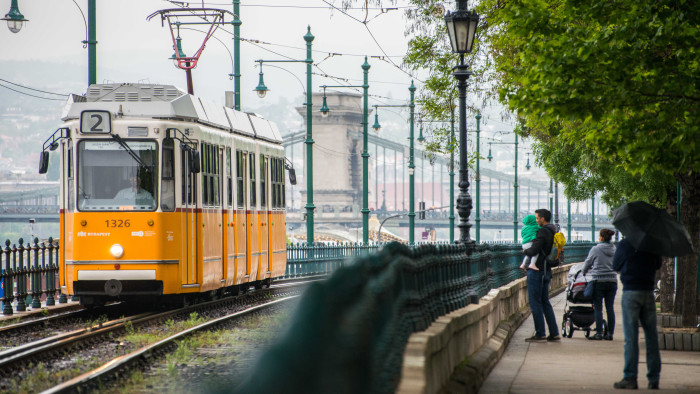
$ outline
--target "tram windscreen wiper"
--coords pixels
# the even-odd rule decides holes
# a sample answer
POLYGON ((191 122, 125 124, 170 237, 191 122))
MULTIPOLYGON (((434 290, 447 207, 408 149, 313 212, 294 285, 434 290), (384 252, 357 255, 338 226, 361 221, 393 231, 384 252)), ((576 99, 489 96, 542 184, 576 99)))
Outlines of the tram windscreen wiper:
POLYGON ((120 144, 133 159, 138 163, 141 168, 145 169, 147 173, 151 174, 152 173, 149 167, 143 160, 140 156, 135 153, 121 137, 115 134, 110 134, 111 137, 120 144))

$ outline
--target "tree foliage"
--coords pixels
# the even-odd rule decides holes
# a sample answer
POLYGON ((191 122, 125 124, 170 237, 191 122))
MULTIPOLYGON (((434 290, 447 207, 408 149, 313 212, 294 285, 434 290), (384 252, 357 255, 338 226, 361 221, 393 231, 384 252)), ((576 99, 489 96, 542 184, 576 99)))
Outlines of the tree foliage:
MULTIPOLYGON (((605 201, 614 206, 626 200, 640 199, 663 205, 675 179, 683 188, 682 221, 691 235, 696 251, 700 245, 700 115, 700 8, 696 1, 670 0, 605 1, 601 0, 481 0, 475 7, 481 18, 474 52, 467 58, 475 75, 470 80, 470 97, 476 97, 481 101, 470 109, 475 110, 497 99, 515 115, 519 124, 518 133, 537 140, 537 160, 555 180, 564 183, 567 195, 573 198, 588 198, 593 191, 602 191, 605 201)), ((416 9, 408 11, 409 24, 407 31, 412 37, 404 62, 407 67, 428 69, 429 76, 418 93, 423 115, 443 118, 456 96, 455 82, 450 73, 458 58, 450 53, 442 17, 431 12, 439 2, 432 0, 411 0, 416 9)), ((697 288, 697 258, 696 254, 680 258, 678 277, 682 280, 676 301, 682 305, 684 323, 695 321, 697 288)))

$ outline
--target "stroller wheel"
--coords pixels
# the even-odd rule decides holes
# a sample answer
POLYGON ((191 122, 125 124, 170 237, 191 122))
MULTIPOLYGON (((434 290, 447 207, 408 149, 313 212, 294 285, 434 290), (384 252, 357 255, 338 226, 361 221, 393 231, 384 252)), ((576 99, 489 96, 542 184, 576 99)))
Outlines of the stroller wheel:
POLYGON ((591 333, 590 327, 589 329, 586 329, 585 332, 585 338, 587 338, 588 339, 591 333))
POLYGON ((572 338, 574 329, 573 328, 573 324, 571 320, 567 318, 563 325, 564 326, 563 331, 564 334, 563 335, 569 338, 572 338))

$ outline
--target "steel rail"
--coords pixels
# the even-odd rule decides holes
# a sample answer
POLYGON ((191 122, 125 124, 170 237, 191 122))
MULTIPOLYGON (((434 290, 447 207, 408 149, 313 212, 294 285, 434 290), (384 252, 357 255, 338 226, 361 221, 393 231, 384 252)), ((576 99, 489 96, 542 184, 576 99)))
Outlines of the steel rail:
POLYGON ((196 333, 210 329, 220 324, 225 323, 299 297, 297 294, 262 304, 218 318, 180 332, 155 343, 143 347, 129 354, 114 359, 99 367, 43 392, 41 394, 49 394, 82 392, 86 389, 89 390, 119 374, 123 371, 143 362, 147 362, 160 353, 167 352, 169 348, 176 346, 176 341, 196 333))
POLYGON ((305 285, 322 279, 315 278, 309 279, 298 278, 295 283, 291 281, 286 283, 276 284, 267 289, 257 290, 235 297, 227 297, 220 299, 192 305, 181 308, 159 313, 145 313, 105 323, 92 327, 46 338, 4 351, 0 353, 0 376, 4 376, 14 370, 29 363, 44 361, 47 354, 60 354, 75 348, 81 348, 105 337, 114 332, 125 331, 126 324, 130 323, 133 327, 140 327, 155 321, 165 320, 174 316, 186 316, 195 311, 210 310, 227 305, 239 305, 246 302, 256 302, 268 295, 285 294, 293 287, 305 285))

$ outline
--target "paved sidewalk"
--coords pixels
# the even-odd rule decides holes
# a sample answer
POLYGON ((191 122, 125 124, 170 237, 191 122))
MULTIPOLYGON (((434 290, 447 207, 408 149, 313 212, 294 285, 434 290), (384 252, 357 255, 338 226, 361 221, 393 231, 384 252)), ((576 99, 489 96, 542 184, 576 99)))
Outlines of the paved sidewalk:
MULTIPOLYGON (((562 338, 561 342, 535 343, 525 342, 525 338, 534 335, 534 324, 531 316, 517 329, 501 359, 491 372, 481 388, 479 393, 584 393, 595 392, 624 393, 628 390, 613 390, 613 382, 621 380, 624 363, 624 337, 622 328, 621 299, 621 284, 619 283, 615 303, 616 322, 613 341, 591 341, 586 339, 583 331, 574 331, 573 338, 562 338)), ((688 393, 700 393, 700 352, 686 352, 661 350, 662 367, 660 385, 661 391, 688 393)), ((638 382, 640 390, 647 391, 644 334, 640 327, 640 358, 638 382)), ((565 292, 551 299, 560 332, 566 300, 565 292)))

